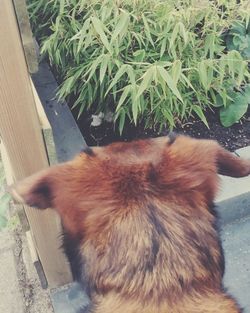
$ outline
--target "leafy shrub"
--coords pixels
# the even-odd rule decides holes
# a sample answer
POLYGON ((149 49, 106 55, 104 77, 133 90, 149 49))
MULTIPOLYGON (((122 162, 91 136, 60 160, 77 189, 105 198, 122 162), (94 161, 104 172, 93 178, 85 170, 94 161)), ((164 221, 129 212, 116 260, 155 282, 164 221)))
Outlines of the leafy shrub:
POLYGON ((220 96, 221 95, 217 95, 216 102, 215 106, 220 107, 220 119, 223 126, 227 127, 231 126, 236 122, 240 120, 246 112, 247 112, 250 101, 250 86, 249 84, 238 90, 228 90, 227 98, 224 100, 226 100, 226 104, 220 96))
POLYGON ((195 113, 207 126, 204 110, 221 105, 226 109, 230 104, 232 91, 246 85, 249 81, 248 61, 244 49, 238 49, 240 43, 234 39, 227 52, 226 46, 235 35, 236 22, 248 29, 250 13, 248 1, 224 0, 211 1, 207 0, 170 0, 166 1, 126 0, 114 1, 106 0, 28 0, 33 28, 42 42, 42 52, 48 55, 51 62, 60 75, 62 82, 58 93, 61 98, 71 96, 74 100, 73 108, 78 108, 79 115, 87 108, 97 112, 111 110, 115 113, 115 119, 122 133, 126 117, 135 123, 143 120, 146 127, 158 126, 162 127, 166 125, 170 128, 195 113), (225 34, 229 35, 225 43, 225 34))
MULTIPOLYGON (((247 112, 250 101, 250 84, 241 87, 237 90, 233 90, 233 86, 227 90, 227 98, 222 99, 218 94, 216 104, 220 108, 220 119, 222 124, 226 127, 228 127, 232 125, 241 118, 247 112)), ((226 46, 229 51, 233 50, 237 50, 241 54, 243 58, 249 61, 250 57, 250 22, 247 25, 237 20, 232 26, 227 33, 225 37, 226 46)))
POLYGON ((250 25, 249 21, 247 26, 244 23, 237 21, 232 26, 228 32, 227 36, 226 37, 226 43, 228 50, 235 50, 239 51, 244 58, 249 60, 250 58, 250 25))

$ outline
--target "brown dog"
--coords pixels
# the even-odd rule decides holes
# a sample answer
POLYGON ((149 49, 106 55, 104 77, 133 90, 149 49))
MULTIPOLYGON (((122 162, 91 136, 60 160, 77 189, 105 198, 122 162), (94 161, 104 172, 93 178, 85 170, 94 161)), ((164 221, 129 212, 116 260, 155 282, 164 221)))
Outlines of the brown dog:
POLYGON ((250 161, 243 160, 225 150, 214 141, 196 140, 182 135, 175 138, 165 137, 154 139, 136 141, 129 143, 115 143, 105 147, 97 147, 83 152, 72 161, 45 170, 26 179, 13 187, 12 192, 17 199, 41 209, 51 207, 57 210, 61 216, 65 232, 65 248, 71 262, 75 278, 81 280, 86 279, 93 305, 90 312, 97 313, 234 313, 240 312, 238 305, 224 290, 222 284, 224 262, 221 246, 216 227, 216 219, 213 207, 213 202, 219 183, 218 173, 235 177, 250 175, 250 161))

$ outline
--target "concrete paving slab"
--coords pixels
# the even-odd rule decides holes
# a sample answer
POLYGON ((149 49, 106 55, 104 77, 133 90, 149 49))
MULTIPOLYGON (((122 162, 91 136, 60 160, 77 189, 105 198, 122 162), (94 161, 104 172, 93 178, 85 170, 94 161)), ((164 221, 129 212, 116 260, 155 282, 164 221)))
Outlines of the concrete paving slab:
POLYGON ((250 193, 245 193, 235 197, 219 202, 217 202, 217 210, 219 214, 219 221, 221 225, 231 224, 232 223, 240 219, 250 216, 250 193))
MULTIPOLYGON (((225 259, 225 270, 224 283, 229 292, 237 299, 239 303, 244 309, 244 313, 250 313, 250 229, 250 176, 242 178, 232 178, 224 176, 221 176, 221 191, 217 198, 217 211, 219 212, 221 224, 221 236, 225 259)), ((246 159, 250 159, 250 147, 246 147, 235 151, 239 156, 246 159)))
POLYGON ((9 250, 14 248, 15 242, 13 236, 10 236, 8 230, 6 229, 2 229, 4 230, 0 231, 0 253, 4 250, 9 250))
POLYGON ((24 304, 23 304, 21 292, 19 288, 18 278, 14 253, 13 246, 14 248, 14 241, 11 237, 8 232, 4 231, 0 233, 0 245, 1 249, 0 254, 1 254, 0 261, 0 313, 24 313, 24 304))
POLYGON ((19 285, 21 289, 23 296, 23 301, 25 304, 25 313, 54 313, 54 312, 48 289, 43 289, 33 262, 32 261, 27 241, 27 238, 23 232, 18 230, 16 236, 16 252, 19 256, 19 260, 17 265, 19 280, 19 285))
POLYGON ((225 263, 226 269, 224 279, 224 283, 230 293, 237 299, 239 303, 244 309, 244 313, 250 313, 250 217, 243 219, 237 221, 231 224, 225 225, 222 232, 222 242, 224 250, 225 256, 225 263))
MULTIPOLYGON (((217 198, 217 202, 228 200, 237 196, 250 192, 250 176, 245 177, 241 178, 234 178, 223 176, 221 176, 221 182, 220 191, 217 198)), ((246 159, 250 159, 250 146, 243 148, 237 150, 236 153, 241 157, 246 159)))
POLYGON ((55 313, 83 313, 85 310, 87 313, 87 308, 90 302, 89 303, 89 299, 87 296, 82 290, 81 286, 77 283, 76 282, 71 284, 60 290, 52 291, 51 293, 51 297, 55 313))

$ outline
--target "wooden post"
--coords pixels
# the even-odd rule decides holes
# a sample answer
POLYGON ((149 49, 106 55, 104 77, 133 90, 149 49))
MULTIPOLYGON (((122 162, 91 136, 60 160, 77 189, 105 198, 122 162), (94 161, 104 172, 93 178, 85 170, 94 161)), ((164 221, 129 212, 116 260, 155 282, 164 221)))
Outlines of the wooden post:
POLYGON ((19 31, 21 36, 22 42, 22 44, 26 58, 27 65, 30 73, 34 73, 38 71, 38 64, 35 46, 35 44, 30 26, 27 8, 26 4, 26 0, 13 0, 14 2, 15 12, 16 14, 19 27, 19 31))
MULTIPOLYGON (((0 135, 7 151, 13 174, 15 180, 19 180, 39 170, 48 166, 48 162, 34 101, 31 85, 19 32, 13 5, 12 0, 0 0, 0 135)), ((61 224, 57 215, 52 210, 40 211, 27 207, 25 209, 35 242, 38 254, 44 270, 49 286, 53 287, 68 283, 71 279, 71 275, 68 264, 60 247, 60 240, 61 224)))

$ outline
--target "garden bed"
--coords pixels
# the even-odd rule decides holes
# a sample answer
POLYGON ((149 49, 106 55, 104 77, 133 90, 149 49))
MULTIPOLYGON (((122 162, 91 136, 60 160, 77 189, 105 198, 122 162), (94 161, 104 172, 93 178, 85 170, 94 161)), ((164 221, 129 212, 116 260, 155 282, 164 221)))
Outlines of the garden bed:
POLYGON ((152 1, 122 1, 118 2, 93 0, 86 2, 28 0, 33 29, 42 47, 42 52, 52 64, 54 74, 59 84, 58 94, 61 99, 66 99, 78 125, 88 145, 104 145, 114 141, 129 141, 136 138, 154 137, 167 134, 171 130, 200 138, 215 139, 231 151, 250 144, 249 133, 250 76, 249 69, 250 47, 250 25, 249 2, 245 0, 226 2, 222 5, 220 1, 170 1, 166 2, 152 1), (109 114, 109 122, 105 119, 93 124, 92 115, 97 116, 101 111, 109 114))
MULTIPOLYGON (((209 128, 201 121, 196 118, 192 118, 182 125, 176 127, 174 130, 177 133, 189 135, 193 137, 211 139, 217 140, 221 145, 231 151, 250 145, 250 109, 241 121, 228 128, 222 126, 216 113, 208 112, 207 117, 209 128)), ((115 129, 113 124, 105 121, 99 126, 95 127, 91 125, 92 120, 90 111, 80 116, 80 119, 75 118, 79 128, 87 144, 91 146, 100 145, 105 145, 115 141, 130 141, 134 139, 143 138, 163 136, 169 133, 169 129, 165 129, 160 132, 150 129, 145 130, 143 124, 136 127, 131 123, 126 125, 124 129, 124 133, 120 136, 118 129, 115 129)))

